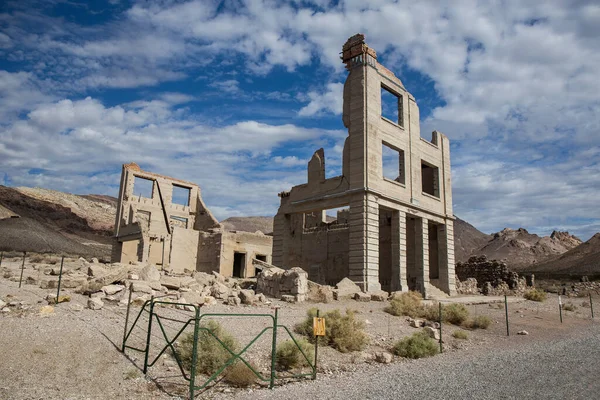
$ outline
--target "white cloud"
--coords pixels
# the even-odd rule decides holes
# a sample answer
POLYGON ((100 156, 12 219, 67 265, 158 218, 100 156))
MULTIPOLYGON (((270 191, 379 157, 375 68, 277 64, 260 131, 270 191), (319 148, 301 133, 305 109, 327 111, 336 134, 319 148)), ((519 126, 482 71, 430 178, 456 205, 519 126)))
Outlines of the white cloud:
POLYGON ((298 114, 304 117, 318 115, 319 113, 328 112, 338 115, 342 114, 343 98, 343 83, 328 83, 323 93, 312 91, 308 92, 307 96, 310 100, 309 104, 299 110, 298 114))

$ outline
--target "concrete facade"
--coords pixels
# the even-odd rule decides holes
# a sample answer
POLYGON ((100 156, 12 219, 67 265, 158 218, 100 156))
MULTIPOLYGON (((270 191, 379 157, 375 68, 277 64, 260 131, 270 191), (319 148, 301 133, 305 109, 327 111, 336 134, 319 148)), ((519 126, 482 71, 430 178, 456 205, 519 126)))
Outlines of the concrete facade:
POLYGON ((226 231, 214 217, 202 201, 200 188, 195 184, 141 170, 136 163, 123 165, 115 225, 115 237, 112 253, 112 261, 126 263, 141 262, 154 264, 175 273, 183 273, 197 270, 209 273, 215 271, 227 276, 248 277, 254 276, 255 270, 252 260, 257 259, 266 262, 271 262, 272 237, 257 233, 226 231))
POLYGON ((420 135, 419 110, 414 98, 393 73, 378 62, 376 53, 364 42, 364 36, 359 34, 350 38, 343 47, 342 59, 349 73, 344 85, 343 122, 349 133, 344 145, 342 175, 326 179, 324 150, 317 150, 308 164, 308 182, 280 194, 281 204, 274 221, 273 264, 285 268, 301 267, 309 273, 309 279, 320 283, 333 284, 347 276, 365 291, 417 290, 427 295, 432 285, 450 294, 455 294, 453 223, 450 166, 450 146, 448 137, 434 130, 430 141, 420 135), (383 116, 389 103, 381 104, 384 97, 392 100, 392 119, 383 116), (339 208, 336 221, 329 221, 325 211, 339 208), (386 159, 392 159, 391 170, 386 164, 386 159))

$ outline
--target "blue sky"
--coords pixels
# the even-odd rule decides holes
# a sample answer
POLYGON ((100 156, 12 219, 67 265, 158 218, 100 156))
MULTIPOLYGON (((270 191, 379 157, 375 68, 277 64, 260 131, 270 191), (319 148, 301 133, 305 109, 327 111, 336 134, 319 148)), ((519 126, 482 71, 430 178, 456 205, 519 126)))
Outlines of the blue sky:
POLYGON ((146 169, 199 183, 206 203, 219 219, 242 215, 275 215, 278 205, 277 193, 306 181, 306 164, 315 149, 325 147, 327 176, 340 174, 342 144, 347 134, 341 122, 342 86, 346 74, 338 56, 345 39, 358 32, 364 33, 370 46, 377 50, 380 61, 398 75, 420 105, 422 135, 428 137, 434 128, 447 134, 452 142, 452 168, 455 213, 487 233, 520 226, 539 234, 549 234, 553 229, 568 230, 585 240, 600 229, 598 199, 600 192, 600 6, 594 1, 496 2, 461 1, 445 7, 438 2, 354 1, 146 1, 7 0, 0 7, 0 185, 37 186, 76 193, 117 194, 121 163, 135 161, 146 169))

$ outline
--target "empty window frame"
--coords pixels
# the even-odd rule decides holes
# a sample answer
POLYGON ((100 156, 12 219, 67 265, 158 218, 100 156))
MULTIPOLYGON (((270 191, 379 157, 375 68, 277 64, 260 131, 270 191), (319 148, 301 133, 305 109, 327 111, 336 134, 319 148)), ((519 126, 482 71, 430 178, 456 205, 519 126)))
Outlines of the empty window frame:
POLYGON ((401 126, 404 126, 403 115, 403 99, 402 95, 397 94, 392 91, 386 87, 382 85, 381 88, 381 116, 401 126))
POLYGON ((135 196, 142 197, 151 199, 153 196, 153 189, 154 181, 152 180, 136 176, 134 177, 133 194, 135 196))
POLYGON ((170 218, 170 224, 171 228, 177 227, 187 229, 188 227, 188 220, 187 218, 171 215, 170 218))
POLYGON ((384 142, 382 142, 382 172, 384 178, 398 182, 398 183, 405 184, 405 172, 404 151, 390 146, 384 142))
POLYGON ((190 202, 190 198, 191 190, 190 188, 176 185, 173 185, 172 196, 172 203, 180 205, 189 206, 190 202))
POLYGON ((439 189, 439 169, 431 164, 421 161, 422 192, 440 198, 439 189))

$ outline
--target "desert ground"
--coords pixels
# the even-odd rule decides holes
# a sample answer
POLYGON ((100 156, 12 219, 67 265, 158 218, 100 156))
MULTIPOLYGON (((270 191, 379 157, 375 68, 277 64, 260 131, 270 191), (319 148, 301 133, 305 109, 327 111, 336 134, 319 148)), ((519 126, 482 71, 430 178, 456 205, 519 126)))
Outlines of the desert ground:
MULTIPOLYGON (((125 302, 105 302, 103 309, 93 310, 86 307, 89 297, 67 289, 61 290, 61 295, 70 295, 70 302, 50 305, 46 298, 56 293, 56 288, 46 289, 24 282, 19 289, 20 258, 4 258, 2 266, 5 275, 13 278, 0 278, 0 300, 6 303, 0 316, 0 350, 4 356, 0 367, 0 397, 14 399, 81 399, 120 398, 159 399, 186 398, 189 391, 170 352, 159 357, 147 374, 143 375, 144 354, 131 350, 121 351, 127 307, 125 302)), ((504 297, 465 296, 444 300, 466 304, 471 316, 486 315, 494 321, 488 329, 467 330, 468 340, 454 339, 452 333, 463 328, 447 324, 442 325, 443 354, 420 360, 409 360, 394 356, 390 364, 377 362, 377 353, 388 353, 396 341, 419 330, 410 326, 407 317, 393 316, 383 311, 388 302, 358 302, 354 300, 335 301, 327 304, 303 303, 287 303, 272 299, 261 305, 228 306, 221 302, 201 308, 201 314, 246 314, 242 316, 210 317, 216 319, 243 344, 250 342, 269 322, 269 317, 254 317, 247 314, 274 314, 274 308, 278 306, 279 324, 291 328, 303 320, 309 307, 317 307, 323 313, 335 309, 356 311, 357 318, 365 323, 365 329, 370 339, 367 348, 359 352, 341 353, 329 347, 320 346, 316 382, 299 379, 279 379, 275 391, 269 390, 266 384, 256 384, 248 388, 235 388, 222 380, 197 393, 199 398, 294 398, 331 384, 332 380, 353 381, 370 377, 373 382, 388 375, 397 376, 391 371, 433 370, 459 362, 476 365, 484 360, 502 360, 511 351, 514 356, 538 349, 549 349, 557 344, 598 337, 598 323, 592 320, 588 297, 563 298, 563 302, 574 305, 574 311, 563 311, 563 324, 559 319, 558 296, 551 293, 543 303, 512 297, 508 298, 510 336, 506 336, 504 297), (516 334, 525 330, 527 335, 516 334)), ((269 376, 271 335, 264 335, 246 352, 247 358, 262 373, 269 376)), ((159 306, 157 314, 172 320, 163 320, 166 335, 171 338, 193 314, 189 311, 159 306)), ((143 315, 128 339, 128 345, 142 347, 146 339, 147 318, 143 315)), ((155 325, 151 334, 151 361, 166 344, 162 333, 155 325)), ((539 360, 551 371, 568 361, 550 356, 539 360)), ((140 305, 133 305, 130 311, 129 328, 140 309, 140 305)), ((26 277, 38 273, 28 261, 23 272, 26 277)), ((285 330, 278 329, 278 343, 287 339, 285 330)), ((568 398, 578 398, 586 391, 577 391, 575 387, 568 398)), ((534 357, 522 362, 532 362, 531 368, 540 368, 534 357)), ((478 392, 476 380, 472 380, 474 399, 478 392)), ((594 366, 597 358, 589 357, 586 365, 594 366)), ((403 387, 412 387, 409 381, 403 380, 403 387)), ((595 292, 592 301, 600 300, 595 292)), ((198 381, 207 378, 199 375, 198 381)))

